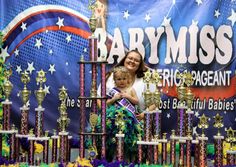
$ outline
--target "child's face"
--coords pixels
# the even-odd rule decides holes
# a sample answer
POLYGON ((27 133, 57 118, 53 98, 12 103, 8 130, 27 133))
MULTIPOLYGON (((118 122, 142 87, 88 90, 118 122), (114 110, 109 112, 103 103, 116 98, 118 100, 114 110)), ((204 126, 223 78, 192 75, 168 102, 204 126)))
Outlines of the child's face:
POLYGON ((120 72, 116 72, 114 75, 114 77, 115 85, 120 88, 124 88, 128 86, 128 75, 125 73, 120 72))

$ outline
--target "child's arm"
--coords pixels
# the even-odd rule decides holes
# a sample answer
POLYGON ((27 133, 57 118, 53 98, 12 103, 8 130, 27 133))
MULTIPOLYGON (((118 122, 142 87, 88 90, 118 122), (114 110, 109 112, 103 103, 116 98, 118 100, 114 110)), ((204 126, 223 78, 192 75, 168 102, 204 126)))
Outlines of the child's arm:
POLYGON ((106 104, 109 105, 113 104, 114 103, 119 99, 121 98, 121 94, 119 93, 115 94, 111 99, 107 99, 106 104))
POLYGON ((140 104, 139 103, 139 102, 138 98, 134 89, 131 89, 129 93, 122 93, 122 97, 125 98, 126 98, 132 103, 136 105, 140 104))

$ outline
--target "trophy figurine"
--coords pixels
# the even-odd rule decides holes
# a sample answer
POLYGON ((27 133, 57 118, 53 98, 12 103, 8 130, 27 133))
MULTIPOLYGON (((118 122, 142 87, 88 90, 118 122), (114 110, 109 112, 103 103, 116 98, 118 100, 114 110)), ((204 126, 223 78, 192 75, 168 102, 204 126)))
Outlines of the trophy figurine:
POLYGON ((198 137, 199 141, 199 166, 202 167, 203 167, 207 166, 206 153, 206 145, 208 138, 206 137, 204 133, 204 129, 207 129, 209 125, 208 122, 208 117, 204 116, 206 115, 204 113, 200 118, 200 122, 198 123, 198 127, 202 129, 202 135, 198 137))
POLYGON ((28 119, 29 109, 26 104, 28 102, 30 94, 31 94, 31 91, 27 89, 27 83, 31 82, 30 81, 30 78, 27 71, 25 69, 25 71, 21 73, 21 81, 24 85, 24 87, 22 91, 19 93, 21 93, 21 97, 23 104, 24 105, 20 108, 21 112, 21 123, 20 134, 23 135, 27 135, 28 133, 28 119))
POLYGON ((97 21, 94 11, 96 7, 96 4, 91 2, 91 0, 89 0, 89 7, 88 7, 92 12, 92 14, 89 20, 89 26, 92 33, 92 36, 94 36, 94 33, 96 29, 97 25, 97 21))
POLYGON ((39 89, 35 91, 36 98, 38 103, 38 107, 36 108, 35 109, 36 113, 35 126, 35 133, 36 137, 40 137, 43 136, 43 111, 46 110, 42 107, 42 103, 46 95, 46 93, 42 86, 45 81, 46 83, 46 79, 45 72, 43 70, 39 70, 41 71, 38 71, 38 74, 36 78, 36 81, 39 85, 39 89))
POLYGON ((234 166, 235 164, 235 162, 236 150, 233 150, 233 146, 232 148, 234 142, 236 141, 235 138, 235 132, 236 130, 233 130, 231 127, 226 130, 227 135, 226 140, 230 145, 230 149, 226 151, 227 157, 227 165, 234 166))
POLYGON ((59 131, 60 145, 60 162, 68 162, 68 157, 69 152, 68 143, 68 132, 66 131, 66 127, 67 127, 70 121, 70 120, 67 116, 66 108, 67 110, 66 104, 66 100, 67 96, 68 96, 66 91, 67 91, 63 85, 59 90, 59 99, 61 102, 61 103, 58 109, 59 109, 60 113, 60 118, 56 121, 59 123, 59 127, 60 133, 59 131))
POLYGON ((125 134, 123 134, 123 131, 125 127, 125 123, 123 117, 124 119, 124 114, 120 112, 121 113, 118 113, 115 120, 115 125, 118 127, 119 131, 117 135, 116 133, 117 143, 117 160, 119 161, 123 161, 124 153, 124 140, 125 134))
POLYGON ((216 167, 220 167, 223 166, 223 145, 224 135, 223 137, 220 133, 220 128, 224 127, 223 126, 223 117, 221 116, 217 113, 216 117, 215 115, 214 118, 214 123, 213 125, 216 129, 217 127, 217 135, 214 135, 214 137, 215 143, 214 141, 215 151, 214 164, 216 167))

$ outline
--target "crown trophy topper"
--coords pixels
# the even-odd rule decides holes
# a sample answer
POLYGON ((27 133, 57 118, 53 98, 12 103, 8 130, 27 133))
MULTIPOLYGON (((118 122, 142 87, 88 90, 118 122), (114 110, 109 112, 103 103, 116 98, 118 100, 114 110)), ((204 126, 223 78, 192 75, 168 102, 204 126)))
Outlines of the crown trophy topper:
POLYGON ((190 88, 191 84, 192 86, 194 82, 192 74, 189 72, 185 73, 184 74, 184 80, 185 78, 184 82, 187 86, 187 91, 185 97, 185 99, 187 103, 188 111, 192 110, 191 109, 191 106, 193 102, 194 96, 190 88))
POLYGON ((154 104, 155 104, 158 109, 159 107, 159 106, 161 99, 161 94, 159 90, 158 85, 160 82, 161 77, 160 76, 157 70, 154 70, 152 74, 152 84, 153 82, 156 86, 156 89, 153 94, 153 98, 154 104))
POLYGON ((92 33, 92 36, 94 36, 94 33, 96 29, 97 24, 97 20, 95 14, 95 12, 94 11, 97 5, 96 6, 95 2, 93 2, 90 0, 89 1, 89 6, 88 7, 90 11, 91 9, 92 13, 92 14, 89 20, 89 26, 92 33))
POLYGON ((186 94, 187 89, 186 88, 184 84, 185 82, 184 83, 185 76, 185 72, 183 73, 178 72, 176 76, 177 76, 178 79, 180 79, 180 85, 177 89, 178 93, 178 97, 180 101, 180 106, 184 106, 184 102, 186 94))
POLYGON ((217 130, 218 132, 217 131, 217 136, 221 136, 220 131, 220 127, 221 129, 224 125, 223 124, 223 117, 219 115, 219 114, 218 112, 216 116, 214 116, 214 122, 213 126, 218 129, 217 130))
POLYGON ((28 102, 30 94, 31 94, 31 91, 27 89, 27 83, 31 82, 30 81, 30 78, 27 71, 25 69, 25 71, 21 73, 21 81, 24 85, 24 87, 22 91, 20 92, 21 94, 21 98, 23 102, 23 104, 25 107, 27 102, 28 102))
POLYGON ((12 69, 9 67, 7 67, 4 72, 4 75, 6 79, 3 84, 3 90, 5 95, 6 101, 9 101, 9 97, 11 93, 13 86, 9 79, 12 74, 12 69))
POLYGON ((46 95, 46 93, 44 89, 42 88, 42 84, 47 81, 46 80, 45 72, 41 69, 41 70, 37 72, 38 74, 36 78, 37 85, 38 83, 39 85, 39 89, 35 91, 36 98, 38 102, 38 107, 42 107, 42 103, 46 95))
POLYGON ((208 117, 204 116, 206 115, 204 113, 200 118, 200 123, 199 121, 198 126, 201 130, 202 128, 202 137, 205 137, 204 130, 205 128, 206 130, 209 126, 208 121, 208 117))
POLYGON ((66 131, 66 127, 67 127, 70 121, 70 120, 67 116, 66 108, 67 110, 66 103, 66 99, 68 96, 67 91, 66 93, 67 89, 63 86, 59 89, 59 99, 61 102, 61 103, 58 109, 59 109, 60 113, 60 117, 57 121, 59 124, 60 129, 63 133, 64 132, 66 131))
POLYGON ((235 131, 235 129, 234 131, 231 127, 226 130, 227 135, 226 140, 229 144, 230 142, 230 150, 233 150, 232 143, 235 142, 235 133, 234 135, 235 131))
POLYGON ((146 82, 147 88, 145 92, 143 92, 143 94, 145 103, 146 107, 146 108, 150 106, 151 105, 153 101, 152 100, 152 94, 150 90, 149 85, 151 81, 152 74, 150 70, 149 69, 144 73, 144 77, 143 79, 145 84, 146 82))

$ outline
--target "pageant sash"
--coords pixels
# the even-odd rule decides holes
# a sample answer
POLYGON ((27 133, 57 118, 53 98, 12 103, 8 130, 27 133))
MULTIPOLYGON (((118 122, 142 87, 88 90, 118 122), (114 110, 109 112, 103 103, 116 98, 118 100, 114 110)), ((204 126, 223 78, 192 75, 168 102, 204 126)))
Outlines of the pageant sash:
MULTIPOLYGON (((116 101, 116 103, 120 105, 121 107, 125 107, 133 116, 136 122, 139 122, 137 119, 135 114, 136 110, 135 106, 127 99, 126 98, 122 98, 122 99, 116 101)), ((107 96, 111 98, 115 95, 115 94, 120 93, 120 90, 116 88, 112 88, 108 93, 107 96)))

